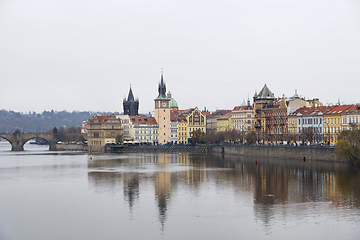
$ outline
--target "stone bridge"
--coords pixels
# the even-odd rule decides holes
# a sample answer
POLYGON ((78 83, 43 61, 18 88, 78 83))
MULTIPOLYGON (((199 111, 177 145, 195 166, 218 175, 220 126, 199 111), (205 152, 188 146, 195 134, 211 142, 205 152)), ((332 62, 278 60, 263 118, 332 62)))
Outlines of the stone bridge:
POLYGON ((24 149, 24 144, 28 141, 32 139, 38 138, 47 141, 50 147, 49 149, 52 150, 56 150, 56 144, 57 140, 55 138, 53 133, 22 133, 18 130, 17 130, 13 133, 0 133, 0 138, 3 138, 7 140, 12 146, 12 151, 23 151, 24 149))

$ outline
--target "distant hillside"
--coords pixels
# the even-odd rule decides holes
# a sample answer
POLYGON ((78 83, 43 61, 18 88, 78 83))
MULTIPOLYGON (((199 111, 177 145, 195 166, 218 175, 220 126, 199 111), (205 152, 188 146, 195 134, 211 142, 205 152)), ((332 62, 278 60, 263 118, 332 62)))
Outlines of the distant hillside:
MULTIPOLYGON (((0 132, 13 132, 17 129, 23 132, 46 132, 53 129, 55 127, 59 128, 64 127, 68 128, 71 127, 81 127, 83 121, 87 120, 95 115, 95 112, 91 112, 85 111, 81 112, 73 111, 75 112, 59 111, 61 112, 53 111, 45 111, 40 114, 34 112, 26 114, 21 113, 17 112, 4 110, 0 110, 0 132)), ((112 114, 110 113, 96 113, 99 114, 112 114)))

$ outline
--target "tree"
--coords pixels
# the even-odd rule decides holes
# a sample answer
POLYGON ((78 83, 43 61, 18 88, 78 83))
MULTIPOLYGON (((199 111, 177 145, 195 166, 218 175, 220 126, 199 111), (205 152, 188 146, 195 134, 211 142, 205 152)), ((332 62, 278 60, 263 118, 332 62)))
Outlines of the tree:
POLYGON ((252 131, 246 134, 246 142, 252 144, 256 143, 257 139, 257 136, 255 131, 252 131))
POLYGON ((121 144, 123 143, 123 139, 121 134, 118 134, 115 139, 115 141, 121 144))
POLYGON ((336 145, 336 149, 335 150, 337 157, 346 161, 353 165, 355 165, 359 166, 360 164, 360 130, 358 129, 355 129, 351 130, 346 130, 341 132, 338 138, 339 139, 336 145))
POLYGON ((68 142, 74 141, 73 140, 70 135, 66 134, 65 136, 65 140, 63 141, 68 142))
POLYGON ((83 142, 84 144, 85 141, 85 137, 83 135, 79 135, 76 137, 76 141, 79 142, 83 142))
POLYGON ((192 132, 192 142, 193 144, 197 143, 201 143, 204 142, 205 138, 205 133, 203 132, 199 129, 198 129, 192 132))

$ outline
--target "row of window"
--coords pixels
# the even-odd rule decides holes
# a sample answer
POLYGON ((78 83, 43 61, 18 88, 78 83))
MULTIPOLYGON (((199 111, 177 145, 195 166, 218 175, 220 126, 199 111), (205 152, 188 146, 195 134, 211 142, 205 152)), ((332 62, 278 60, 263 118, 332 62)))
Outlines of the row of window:
MULTIPOLYGON (((349 119, 349 124, 352 123, 358 123, 358 117, 351 117, 347 118, 349 119)), ((347 123, 347 119, 345 116, 342 120, 342 123, 345 124, 347 123)))

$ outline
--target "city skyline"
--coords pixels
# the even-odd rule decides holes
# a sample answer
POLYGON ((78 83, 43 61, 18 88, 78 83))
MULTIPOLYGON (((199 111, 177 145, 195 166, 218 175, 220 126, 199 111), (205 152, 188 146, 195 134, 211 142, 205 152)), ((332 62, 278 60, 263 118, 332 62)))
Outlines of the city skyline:
POLYGON ((195 107, 212 110, 221 109, 232 109, 249 96, 251 101, 255 91, 259 92, 266 83, 276 97, 294 95, 296 88, 299 95, 307 99, 318 98, 324 105, 337 103, 339 98, 341 103, 354 104, 360 102, 360 46, 360 3, 354 0, 340 1, 260 1, 256 2, 236 1, 225 1, 220 3, 200 1, 170 2, 157 1, 151 2, 109 1, 101 3, 94 1, 81 2, 36 0, 31 2, 5 0, 0 3, 0 62, 2 68, 0 75, 3 90, 0 96, 0 108, 20 112, 52 110, 59 111, 97 111, 122 112, 122 99, 127 96, 131 84, 135 97, 139 99, 139 113, 153 112, 162 67, 167 88, 178 103, 180 109, 195 107))

